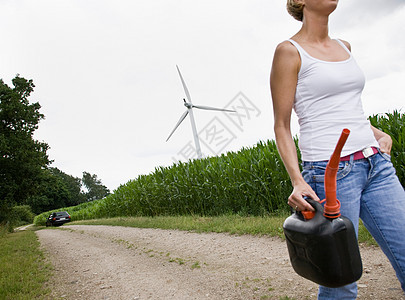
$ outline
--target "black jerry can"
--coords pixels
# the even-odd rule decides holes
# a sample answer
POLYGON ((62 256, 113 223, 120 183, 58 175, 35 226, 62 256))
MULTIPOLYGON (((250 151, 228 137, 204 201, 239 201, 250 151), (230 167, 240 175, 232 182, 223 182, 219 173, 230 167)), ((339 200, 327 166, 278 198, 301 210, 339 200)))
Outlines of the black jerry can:
POLYGON ((324 208, 320 203, 311 199, 306 199, 316 210, 314 217, 310 220, 306 220, 301 212, 296 212, 285 220, 283 227, 291 263, 296 273, 303 277, 323 286, 334 288, 343 286, 356 281, 362 276, 362 263, 359 249, 354 227, 351 221, 347 218, 342 216, 333 219, 327 218, 323 215, 324 208))

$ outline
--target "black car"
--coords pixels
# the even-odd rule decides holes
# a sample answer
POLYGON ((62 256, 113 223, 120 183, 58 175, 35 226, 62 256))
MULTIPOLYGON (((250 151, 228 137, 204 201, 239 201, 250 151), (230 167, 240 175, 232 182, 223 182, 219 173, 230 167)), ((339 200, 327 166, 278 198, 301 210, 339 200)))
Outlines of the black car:
POLYGON ((63 211, 59 212, 55 212, 51 214, 48 218, 46 222, 46 226, 60 226, 67 222, 70 222, 71 220, 71 216, 66 211, 63 211))

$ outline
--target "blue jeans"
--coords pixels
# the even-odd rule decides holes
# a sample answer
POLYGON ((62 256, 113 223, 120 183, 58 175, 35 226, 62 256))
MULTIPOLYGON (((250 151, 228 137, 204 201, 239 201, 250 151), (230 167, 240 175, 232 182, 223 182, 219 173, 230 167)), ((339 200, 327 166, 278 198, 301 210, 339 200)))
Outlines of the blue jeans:
MULTIPOLYGON (((389 155, 380 152, 366 159, 353 160, 352 155, 350 161, 340 162, 337 177, 337 197, 341 203, 341 214, 353 222, 357 236, 358 232, 359 218, 361 218, 365 226, 377 242, 391 263, 401 284, 403 290, 405 291, 405 192, 396 175, 389 155)), ((303 162, 303 177, 321 199, 325 199, 324 184, 324 174, 327 162, 303 162)), ((318 295, 318 299, 355 299, 357 295, 357 284, 353 283, 340 288, 329 288, 320 286, 318 295)))

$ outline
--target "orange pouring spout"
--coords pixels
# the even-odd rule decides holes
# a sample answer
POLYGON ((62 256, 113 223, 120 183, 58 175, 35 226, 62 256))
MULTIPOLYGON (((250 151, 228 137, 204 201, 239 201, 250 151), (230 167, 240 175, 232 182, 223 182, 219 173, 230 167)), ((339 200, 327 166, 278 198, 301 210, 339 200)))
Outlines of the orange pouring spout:
MULTIPOLYGON (((326 199, 322 200, 321 203, 326 202, 324 206, 324 210, 323 214, 326 218, 333 219, 337 218, 341 216, 340 211, 340 203, 336 196, 336 185, 337 175, 340 159, 340 155, 343 147, 346 142, 348 137, 350 133, 350 129, 343 129, 334 151, 326 167, 324 178, 324 183, 325 193, 326 199)), ((302 214, 306 220, 310 220, 315 217, 315 212, 311 211, 301 211, 302 214)))
POLYGON ((340 212, 340 203, 336 196, 336 185, 337 175, 340 159, 340 155, 343 147, 346 142, 348 137, 350 133, 350 129, 343 129, 334 151, 326 167, 324 185, 326 202, 324 206, 324 216, 331 219, 337 218, 341 215, 340 212))

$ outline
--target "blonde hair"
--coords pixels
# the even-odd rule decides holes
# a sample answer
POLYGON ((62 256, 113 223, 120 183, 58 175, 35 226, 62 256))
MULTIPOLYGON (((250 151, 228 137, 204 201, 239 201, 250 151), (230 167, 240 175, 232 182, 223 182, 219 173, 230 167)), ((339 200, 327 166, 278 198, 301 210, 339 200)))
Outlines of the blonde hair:
POLYGON ((295 0, 287 0, 287 9, 288 13, 296 19, 296 20, 301 21, 303 20, 303 12, 304 4, 295 0))

